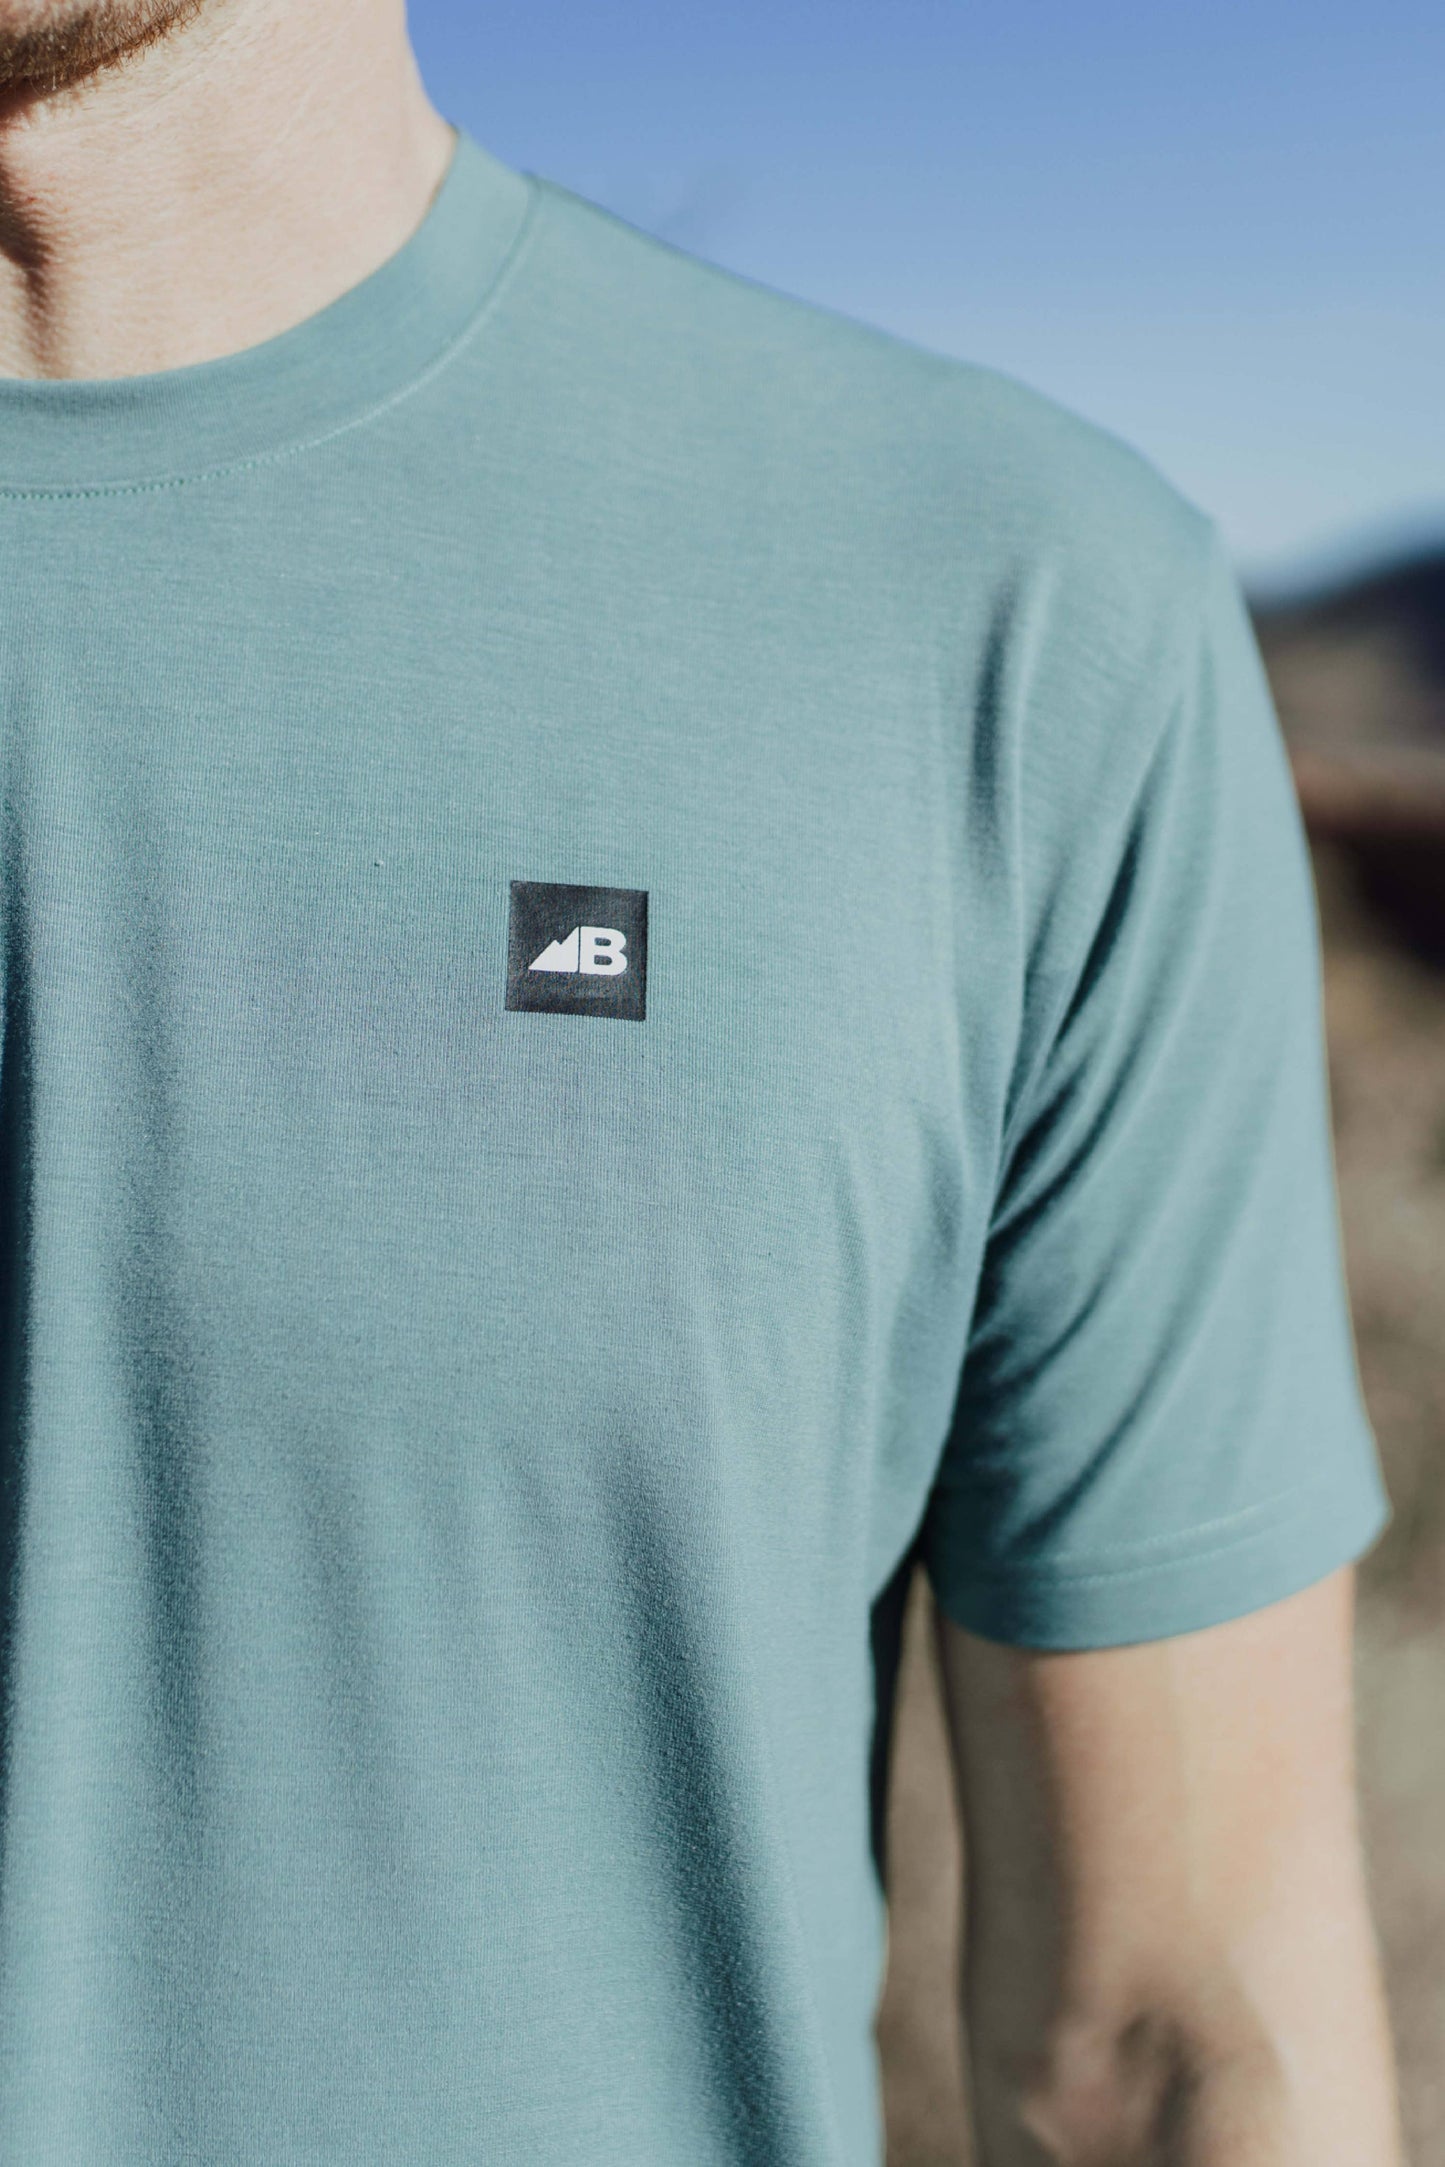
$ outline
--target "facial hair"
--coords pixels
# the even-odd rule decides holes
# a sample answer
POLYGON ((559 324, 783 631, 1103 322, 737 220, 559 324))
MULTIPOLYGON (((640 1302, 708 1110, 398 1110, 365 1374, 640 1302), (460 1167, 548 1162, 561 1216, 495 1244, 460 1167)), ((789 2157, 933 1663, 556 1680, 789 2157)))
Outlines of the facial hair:
POLYGON ((0 95, 9 100, 60 92, 102 71, 120 65, 166 37, 194 17, 209 0, 77 0, 50 0, 23 8, 20 21, 11 22, 12 7, 0 0, 0 95))

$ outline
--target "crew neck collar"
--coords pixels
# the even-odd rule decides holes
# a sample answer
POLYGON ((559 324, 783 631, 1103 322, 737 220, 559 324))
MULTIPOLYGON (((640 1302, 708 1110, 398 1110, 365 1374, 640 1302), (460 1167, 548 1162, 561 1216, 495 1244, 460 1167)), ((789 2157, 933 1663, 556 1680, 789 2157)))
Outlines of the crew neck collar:
POLYGON ((362 281, 295 326, 234 354, 161 372, 102 379, 0 379, 0 489, 9 494, 55 494, 156 486, 263 459, 316 442, 363 418, 410 387, 449 351, 481 312, 528 219, 540 187, 533 175, 516 173, 459 130, 451 161, 423 218, 403 245, 362 281))

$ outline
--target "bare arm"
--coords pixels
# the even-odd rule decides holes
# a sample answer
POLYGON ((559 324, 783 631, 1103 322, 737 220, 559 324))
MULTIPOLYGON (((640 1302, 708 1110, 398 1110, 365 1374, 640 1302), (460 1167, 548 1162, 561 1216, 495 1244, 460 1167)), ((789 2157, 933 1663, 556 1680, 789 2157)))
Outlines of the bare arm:
POLYGON ((937 1614, 946 1708, 967 1847, 967 1910, 963 1994, 979 2167, 1402 2167, 1393 2050, 1357 1831, 1353 1715, 1353 1566, 1280 1603, 1214 1628, 1117 1648, 1051 1653, 989 1643, 937 1614))

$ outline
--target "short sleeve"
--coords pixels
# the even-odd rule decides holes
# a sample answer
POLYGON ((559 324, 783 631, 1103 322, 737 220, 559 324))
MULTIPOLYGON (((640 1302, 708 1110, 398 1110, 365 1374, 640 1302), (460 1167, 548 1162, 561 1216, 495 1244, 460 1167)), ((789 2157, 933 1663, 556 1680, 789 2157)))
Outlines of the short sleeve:
MULTIPOLYGON (((1033 989, 1031 1008, 1045 1015, 1008 1123, 957 1397, 921 1530, 923 1559, 941 1609, 966 1628, 1006 1644, 1065 1649, 1149 1640, 1222 1622, 1297 1592, 1362 1554, 1392 1516, 1359 1384, 1345 1285, 1329 1113, 1316 904, 1305 837, 1278 724, 1244 602, 1213 528, 1180 660, 1106 854, 1096 921, 1082 928, 1075 963, 1033 989)), ((1098 849, 1091 805, 1079 803, 1074 848, 1098 849)))

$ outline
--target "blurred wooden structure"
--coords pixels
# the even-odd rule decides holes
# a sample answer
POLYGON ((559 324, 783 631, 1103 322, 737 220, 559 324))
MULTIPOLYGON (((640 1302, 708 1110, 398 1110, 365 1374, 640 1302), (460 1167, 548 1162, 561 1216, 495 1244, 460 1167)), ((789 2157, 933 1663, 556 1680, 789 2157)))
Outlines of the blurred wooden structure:
POLYGON ((1343 845, 1355 863, 1360 892, 1391 923, 1408 946, 1428 960, 1445 965, 1445 752, 1342 757, 1291 748, 1291 763, 1307 831, 1313 841, 1343 845))
POLYGON ((1445 549, 1394 563, 1310 597, 1254 607, 1254 622, 1277 705, 1307 829, 1312 839, 1342 845, 1355 863, 1362 892, 1417 954, 1445 964, 1445 549))

